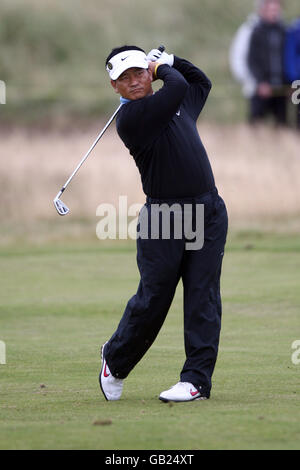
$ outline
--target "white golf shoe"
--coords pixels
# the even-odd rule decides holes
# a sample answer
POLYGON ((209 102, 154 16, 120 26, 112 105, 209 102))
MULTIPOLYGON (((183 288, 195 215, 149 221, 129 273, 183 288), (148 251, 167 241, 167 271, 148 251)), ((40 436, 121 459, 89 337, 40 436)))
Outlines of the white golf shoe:
POLYGON ((184 402, 196 400, 203 400, 208 398, 200 393, 201 392, 192 384, 188 382, 179 382, 168 390, 164 391, 160 394, 159 399, 165 402, 173 401, 174 402, 184 402))
POLYGON ((112 401, 119 400, 121 396, 123 388, 123 380, 115 378, 111 373, 109 368, 105 359, 104 353, 105 343, 102 347, 101 350, 102 366, 101 371, 99 375, 99 379, 100 387, 107 401, 112 401))

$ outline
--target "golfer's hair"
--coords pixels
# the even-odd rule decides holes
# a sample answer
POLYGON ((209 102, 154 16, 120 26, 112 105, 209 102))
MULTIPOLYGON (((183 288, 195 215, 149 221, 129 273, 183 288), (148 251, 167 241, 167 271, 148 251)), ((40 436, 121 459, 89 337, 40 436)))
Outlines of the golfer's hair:
POLYGON ((106 60, 105 65, 107 65, 107 64, 112 57, 122 52, 129 50, 136 50, 141 51, 145 53, 146 52, 142 49, 136 46, 131 46, 126 45, 122 46, 114 48, 108 56, 106 60))

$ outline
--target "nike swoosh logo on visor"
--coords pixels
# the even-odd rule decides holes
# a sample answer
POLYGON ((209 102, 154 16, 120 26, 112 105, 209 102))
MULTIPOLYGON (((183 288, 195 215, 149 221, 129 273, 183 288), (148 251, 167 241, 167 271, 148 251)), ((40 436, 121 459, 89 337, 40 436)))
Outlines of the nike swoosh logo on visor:
POLYGON ((124 57, 126 58, 121 58, 121 62, 122 61, 126 60, 129 56, 124 57))

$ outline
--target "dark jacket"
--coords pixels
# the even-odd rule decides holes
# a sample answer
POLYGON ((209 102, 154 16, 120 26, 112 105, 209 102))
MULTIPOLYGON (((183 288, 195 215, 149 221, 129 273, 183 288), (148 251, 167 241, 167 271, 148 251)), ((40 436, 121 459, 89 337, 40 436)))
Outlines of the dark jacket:
POLYGON ((163 87, 152 95, 123 105, 117 117, 117 130, 119 135, 135 160, 140 173, 144 191, 146 195, 155 198, 181 198, 200 195, 211 190, 215 187, 214 178, 207 154, 199 136, 196 124, 199 115, 205 103, 211 87, 211 83, 204 73, 186 60, 175 57, 173 68, 166 65, 160 65, 157 70, 157 77, 165 82, 163 87))
POLYGON ((288 29, 287 34, 285 52, 285 65, 286 75, 289 82, 292 82, 296 80, 300 80, 300 18, 288 29))
POLYGON ((275 86, 280 86, 285 83, 284 64, 285 29, 284 25, 280 22, 274 23, 267 23, 261 20, 252 33, 248 58, 248 64, 251 72, 257 81, 258 83, 265 82, 275 86))

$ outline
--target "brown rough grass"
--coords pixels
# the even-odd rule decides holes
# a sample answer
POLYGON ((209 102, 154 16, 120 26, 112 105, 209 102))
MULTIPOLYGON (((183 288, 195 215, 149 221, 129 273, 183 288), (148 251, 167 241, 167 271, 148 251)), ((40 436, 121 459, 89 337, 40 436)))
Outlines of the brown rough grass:
MULTIPOLYGON (((208 152, 214 172, 218 189, 227 205, 232 224, 264 224, 269 221, 298 220, 300 213, 300 153, 299 149, 300 135, 293 131, 263 127, 253 129, 245 124, 224 126, 205 123, 201 123, 199 127, 200 134, 208 152)), ((53 198, 90 146, 101 129, 99 125, 94 125, 87 129, 70 131, 54 130, 46 132, 36 130, 16 129, 0 133, 1 153, 0 166, 1 202, 0 218, 2 223, 6 221, 25 221, 29 223, 43 219, 57 220, 58 216, 53 206, 53 198)), ((69 216, 75 219, 84 218, 96 218, 96 207, 103 202, 117 204, 119 195, 128 195, 128 204, 143 203, 144 199, 138 171, 133 160, 117 136, 114 125, 111 126, 64 194, 64 201, 72 208, 69 216)))

